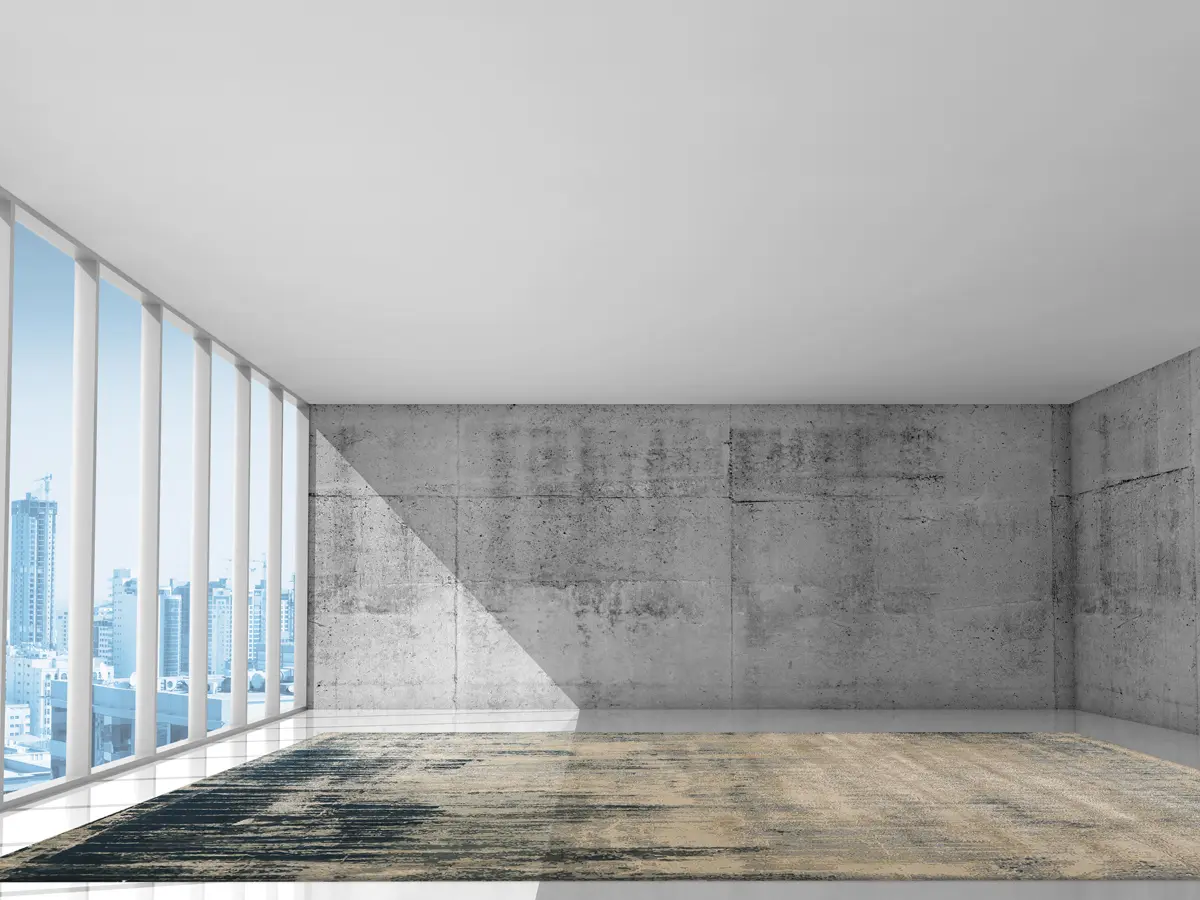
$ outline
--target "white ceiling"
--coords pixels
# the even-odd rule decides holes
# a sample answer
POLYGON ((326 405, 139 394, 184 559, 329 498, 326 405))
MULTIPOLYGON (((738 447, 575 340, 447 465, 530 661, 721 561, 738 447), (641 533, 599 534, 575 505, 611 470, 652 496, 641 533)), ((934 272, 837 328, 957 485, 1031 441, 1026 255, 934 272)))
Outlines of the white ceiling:
POLYGON ((0 19, 0 183, 308 400, 424 402, 1071 401, 1200 343, 1200 4, 1192 0, 877 0, 686 0, 545 0, 390 2, 35 2, 5 3, 0 19))

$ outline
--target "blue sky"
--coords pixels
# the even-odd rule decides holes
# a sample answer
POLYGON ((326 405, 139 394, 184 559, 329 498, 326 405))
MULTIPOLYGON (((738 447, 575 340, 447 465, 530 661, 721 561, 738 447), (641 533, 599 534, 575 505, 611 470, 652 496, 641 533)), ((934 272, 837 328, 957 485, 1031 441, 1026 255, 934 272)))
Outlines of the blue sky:
MULTIPOLYGON (((69 570, 72 344, 74 288, 74 261, 28 230, 18 225, 15 248, 10 492, 13 499, 41 490, 40 477, 52 473, 51 497, 59 503, 56 592, 60 609, 66 598, 69 570)), ((96 594, 106 596, 106 581, 114 568, 138 569, 140 332, 141 305, 106 281, 101 284, 99 318, 96 522, 96 594)), ((193 343, 190 336, 166 322, 164 326, 162 432, 160 582, 189 580, 190 555, 193 343)), ((233 365, 214 355, 213 364, 210 579, 230 574, 232 530, 233 365)), ((252 580, 260 578, 267 531, 268 388, 256 381, 252 388, 251 463, 251 538, 252 580)), ((283 567, 285 587, 294 569, 294 491, 284 487, 283 567)), ((285 486, 295 483, 294 408, 285 404, 285 486)))

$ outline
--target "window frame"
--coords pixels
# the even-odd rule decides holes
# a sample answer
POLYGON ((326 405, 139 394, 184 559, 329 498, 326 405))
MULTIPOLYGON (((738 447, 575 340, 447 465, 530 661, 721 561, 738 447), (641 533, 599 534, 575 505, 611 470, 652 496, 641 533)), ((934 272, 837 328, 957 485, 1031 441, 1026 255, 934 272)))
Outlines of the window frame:
MULTIPOLYGON (((67 574, 69 647, 67 663, 66 775, 52 781, 0 794, 0 810, 37 800, 128 768, 292 716, 306 709, 309 416, 306 401, 121 271, 0 187, 0 417, 3 429, 0 450, 3 508, 0 513, 0 623, 7 623, 9 608, 12 339, 16 227, 23 226, 75 260, 75 302, 72 369, 72 464, 84 476, 71 479, 72 518, 67 534, 71 552, 71 571, 67 574), (232 691, 229 724, 207 733, 207 678, 189 678, 188 738, 160 748, 156 746, 159 637, 158 618, 158 557, 160 505, 162 354, 164 321, 189 335, 193 343, 193 444, 190 578, 204 587, 190 592, 190 618, 207 624, 212 453, 234 454, 234 602, 233 682, 241 668, 241 691, 232 691), (97 353, 100 280, 109 282, 142 306, 139 485, 139 576, 152 571, 153 578, 139 577, 137 649, 138 671, 152 671, 154 678, 138 679, 133 756, 94 766, 92 755, 92 684, 97 412, 97 353), (279 713, 277 690, 275 712, 246 724, 246 603, 237 603, 237 586, 249 587, 249 398, 251 380, 264 384, 270 392, 270 555, 278 582, 281 541, 294 539, 296 551, 295 696, 292 709, 279 713), (236 367, 237 401, 234 446, 211 446, 211 371, 214 352, 236 367), (282 484, 282 448, 284 440, 296 440, 295 485, 282 484), (282 535, 282 499, 286 490, 296 491, 295 535, 282 535), (283 403, 295 406, 295 434, 283 434, 283 403)), ((207 660, 207 627, 191 627, 189 658, 207 660)), ((0 655, 0 693, 7 686, 7 645, 0 655)), ((271 617, 278 656, 279 616, 271 617)))

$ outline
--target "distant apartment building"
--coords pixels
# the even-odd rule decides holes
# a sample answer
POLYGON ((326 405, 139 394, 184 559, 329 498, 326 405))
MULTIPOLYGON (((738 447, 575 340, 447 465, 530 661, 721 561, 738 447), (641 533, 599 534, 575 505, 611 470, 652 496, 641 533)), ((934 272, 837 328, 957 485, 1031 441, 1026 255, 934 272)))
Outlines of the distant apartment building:
POLYGON ((281 643, 293 643, 295 635, 295 576, 293 575, 292 584, 290 588, 283 591, 281 599, 282 620, 281 625, 281 643))
POLYGON ((93 657, 109 666, 113 666, 113 610, 109 605, 95 611, 93 622, 93 657))
POLYGON ((58 503, 46 497, 40 498, 28 492, 23 499, 13 501, 11 505, 11 576, 9 602, 9 644, 15 646, 27 645, 49 650, 54 646, 53 624, 55 585, 55 549, 58 503))
POLYGON ((232 594, 227 578, 209 584, 208 621, 208 672, 214 675, 230 675, 232 655, 232 623, 233 607, 232 594))
POLYGON ((50 707, 51 686, 54 681, 66 680, 67 658, 58 656, 51 651, 39 651, 27 648, 10 647, 7 654, 5 700, 6 704, 27 705, 29 709, 29 733, 39 737, 49 737, 51 728, 50 707))
POLYGON ((111 660, 117 679, 128 679, 136 669, 137 579, 130 577, 130 569, 116 569, 110 582, 111 586, 110 593, 112 604, 112 647, 111 660))
POLYGON ((167 590, 160 589, 159 631, 159 676, 178 676, 188 674, 188 657, 190 637, 190 587, 187 583, 176 586, 173 582, 167 590))
POLYGON ((251 669, 262 670, 266 667, 267 603, 265 581, 260 581, 256 586, 249 600, 248 627, 248 664, 251 669))
POLYGON ((69 653, 68 628, 68 615, 66 610, 56 610, 52 618, 52 635, 51 648, 60 654, 65 654, 69 653))
POLYGON ((5 745, 12 744, 16 738, 29 734, 31 714, 29 704, 5 703, 5 745))

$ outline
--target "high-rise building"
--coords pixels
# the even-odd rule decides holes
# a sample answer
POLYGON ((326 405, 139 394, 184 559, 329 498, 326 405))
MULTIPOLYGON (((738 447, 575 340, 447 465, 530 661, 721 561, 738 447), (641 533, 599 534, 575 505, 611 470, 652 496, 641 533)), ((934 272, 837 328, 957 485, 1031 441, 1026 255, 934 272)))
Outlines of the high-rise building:
POLYGON ((263 670, 266 665, 266 648, 267 620, 266 585, 265 580, 257 584, 249 600, 248 627, 248 662, 251 669, 263 670))
POLYGON ((294 643, 295 629, 295 575, 293 575, 291 586, 283 591, 281 599, 282 620, 281 625, 281 643, 294 643))
POLYGON ((106 606, 95 610, 93 624, 93 657, 110 666, 113 666, 113 608, 106 606))
POLYGON ((68 642, 68 614, 66 609, 59 609, 54 612, 52 623, 52 648, 61 654, 65 654, 69 651, 68 642))
POLYGON ((231 675, 232 643, 232 614, 233 610, 232 595, 227 578, 209 584, 208 621, 208 673, 215 675, 231 675))
POLYGON ((128 679, 136 669, 137 578, 130 578, 130 569, 115 569, 111 581, 111 593, 113 614, 112 623, 112 662, 116 679, 128 679))
POLYGON ((13 646, 27 645, 50 650, 54 645, 53 625, 55 586, 55 546, 58 503, 48 499, 48 489, 42 499, 27 492, 24 498, 11 502, 11 569, 9 641, 13 646))
POLYGON ((6 669, 6 704, 27 704, 30 710, 29 723, 29 733, 41 737, 49 737, 51 733, 51 712, 50 705, 51 685, 54 681, 67 679, 66 659, 48 651, 34 651, 28 648, 9 648, 6 669))
POLYGON ((176 585, 172 583, 169 589, 160 591, 160 602, 159 625, 160 629, 159 652, 159 676, 188 675, 188 656, 190 636, 190 588, 188 584, 176 585))

